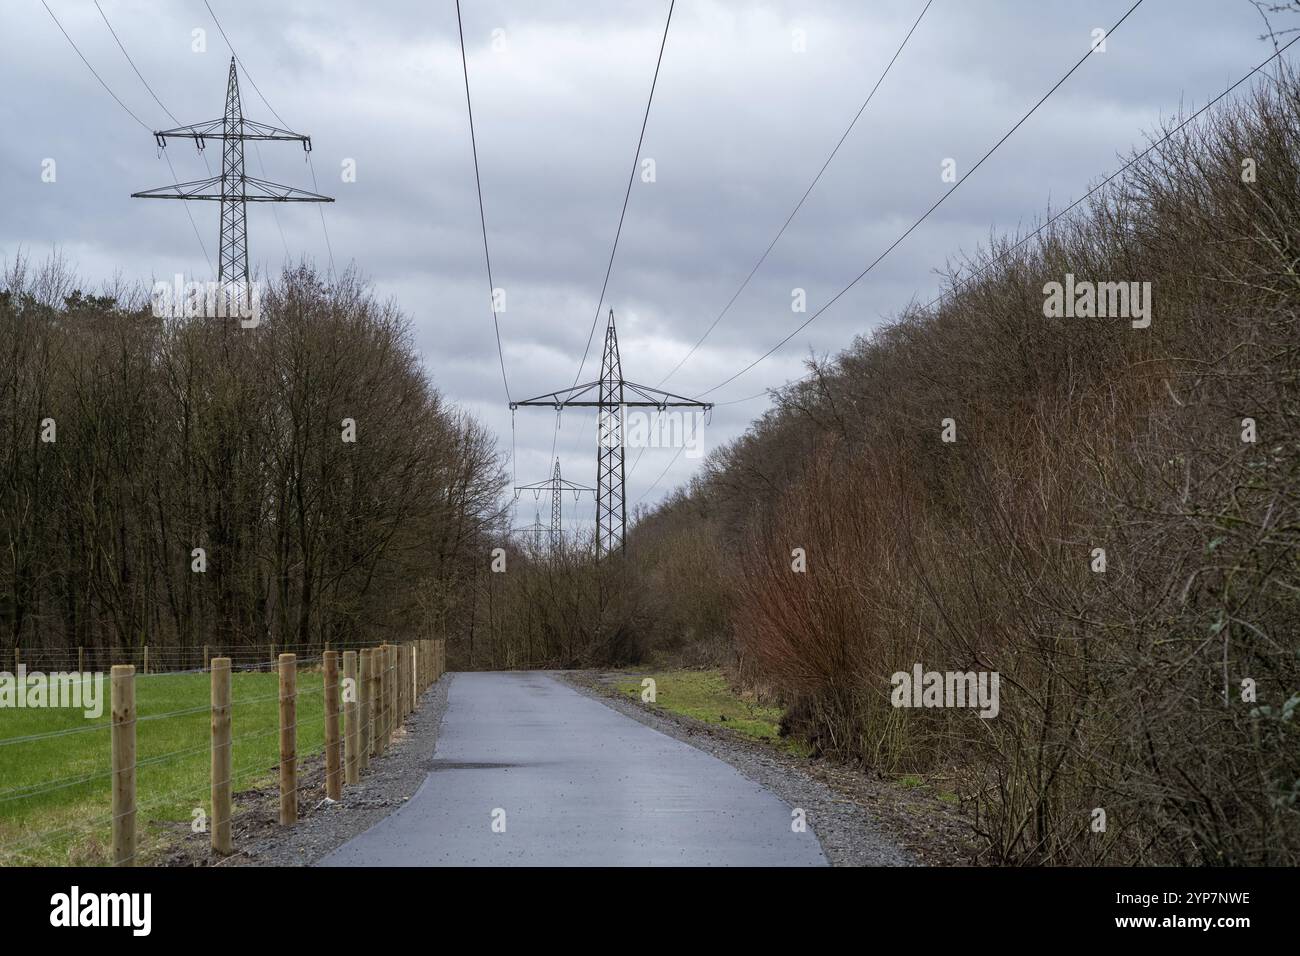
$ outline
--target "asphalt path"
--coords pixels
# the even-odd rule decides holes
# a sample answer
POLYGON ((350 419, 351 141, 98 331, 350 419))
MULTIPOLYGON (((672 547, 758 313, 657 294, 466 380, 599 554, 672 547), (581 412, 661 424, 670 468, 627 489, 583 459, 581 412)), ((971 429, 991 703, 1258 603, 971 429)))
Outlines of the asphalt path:
POLYGON ((544 674, 535 672, 458 673, 454 676, 429 775, 415 795, 397 811, 321 860, 323 866, 521 865, 526 866, 788 866, 827 865, 812 828, 799 828, 796 810, 720 760, 619 713, 544 674))

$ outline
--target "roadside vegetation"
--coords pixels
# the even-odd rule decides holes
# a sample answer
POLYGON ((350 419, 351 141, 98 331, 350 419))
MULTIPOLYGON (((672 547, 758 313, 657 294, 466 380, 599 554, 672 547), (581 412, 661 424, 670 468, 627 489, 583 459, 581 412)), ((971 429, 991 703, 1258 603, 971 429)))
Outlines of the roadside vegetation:
POLYGON ((647 672, 618 682, 616 686, 618 692, 656 707, 706 723, 721 726, 742 735, 768 742, 787 752, 798 754, 805 753, 807 748, 800 740, 781 736, 782 707, 757 703, 752 692, 735 692, 720 669, 704 670, 676 670, 647 672), (644 701, 645 688, 643 681, 646 677, 654 681, 655 697, 653 701, 644 701))
POLYGON ((630 540, 639 611, 631 618, 634 652, 721 664, 740 685, 782 702, 784 726, 819 753, 903 779, 959 768, 954 790, 989 859, 1012 864, 1297 864, 1300 853, 1300 356, 1300 79, 1285 70, 1170 137, 1074 210, 1031 238, 1004 237, 952 268, 943 300, 909 310, 786 388, 743 437, 715 453, 694 483, 639 522, 630 540), (1001 674, 1000 713, 984 720, 971 708, 892 707, 891 674, 924 669, 1001 674), (1127 318, 1048 318, 1045 286, 1075 281, 1152 283, 1151 326, 1135 329, 1127 318), (806 573, 791 567, 795 548, 806 552, 806 573), (955 441, 943 441, 945 419, 955 424, 955 441))

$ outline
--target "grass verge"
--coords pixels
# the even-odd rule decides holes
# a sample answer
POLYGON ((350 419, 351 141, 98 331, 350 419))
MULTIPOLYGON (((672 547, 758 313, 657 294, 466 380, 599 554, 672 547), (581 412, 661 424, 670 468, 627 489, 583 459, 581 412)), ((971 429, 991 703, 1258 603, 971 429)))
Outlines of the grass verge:
POLYGON ((806 757, 808 749, 804 743, 795 739, 778 735, 783 712, 781 707, 760 705, 747 693, 734 691, 720 670, 671 670, 631 676, 616 683, 616 690, 625 696, 644 701, 644 679, 654 680, 654 701, 645 703, 707 723, 724 727, 748 737, 764 741, 787 753, 806 757))

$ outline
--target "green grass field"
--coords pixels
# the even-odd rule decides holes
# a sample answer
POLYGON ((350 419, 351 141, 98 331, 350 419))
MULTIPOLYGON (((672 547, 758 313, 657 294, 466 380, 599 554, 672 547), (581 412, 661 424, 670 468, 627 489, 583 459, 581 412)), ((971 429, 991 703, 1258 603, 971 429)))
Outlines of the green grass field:
POLYGON ((691 671, 675 670, 636 676, 617 683, 617 691, 638 700, 642 699, 642 676, 652 677, 656 683, 656 706, 705 722, 729 728, 743 735, 763 740, 787 752, 805 755, 808 749, 801 741, 779 735, 779 727, 783 712, 780 707, 760 705, 734 692, 721 672, 716 670, 691 671))
MULTIPOLYGON (((73 709, 0 709, 0 865, 91 865, 111 863, 111 802, 109 680, 105 675, 103 690, 104 713, 92 721, 73 709)), ((189 828, 198 807, 209 817, 210 679, 207 673, 136 676, 138 862, 146 862, 167 833, 189 828)), ((232 674, 233 787, 236 793, 274 781, 278 772, 278 675, 251 672, 232 674)), ((299 671, 297 706, 298 753, 300 757, 322 752, 324 744, 323 688, 320 673, 305 668, 299 671)))

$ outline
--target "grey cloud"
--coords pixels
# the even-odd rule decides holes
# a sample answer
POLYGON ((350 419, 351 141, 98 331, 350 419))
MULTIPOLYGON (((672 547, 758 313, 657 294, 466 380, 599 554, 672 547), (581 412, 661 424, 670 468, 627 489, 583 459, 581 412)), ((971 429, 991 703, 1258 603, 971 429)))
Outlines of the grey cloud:
MULTIPOLYGON (((923 0, 816 2, 678 3, 642 154, 657 161, 657 183, 635 183, 607 301, 620 314, 626 376, 652 385, 671 369, 727 301, 810 180, 921 7, 923 0), (793 27, 807 30, 809 53, 790 52, 793 27)), ((442 391, 480 414, 509 447, 512 421, 500 385, 484 271, 453 5, 397 0, 279 3, 211 0, 245 64, 279 115, 312 138, 320 189, 338 198, 325 212, 337 267, 353 262, 412 317, 417 342, 442 391), (358 182, 338 180, 344 158, 357 160, 358 182)), ((464 2, 485 203, 497 282, 509 292, 502 325, 514 397, 568 386, 587 340, 628 174, 667 2, 500 2, 464 2), (491 52, 491 30, 505 28, 509 51, 491 52)), ((1088 48, 1091 28, 1113 23, 1130 3, 936 2, 808 203, 717 331, 667 386, 680 391, 707 389, 756 357, 804 318, 790 313, 790 289, 806 288, 810 311, 834 294, 943 192, 938 165, 947 156, 969 165, 1088 48)), ((868 279, 774 357, 712 397, 725 402, 799 375, 807 351, 831 352, 939 287, 935 270, 997 229, 1013 230, 1075 197, 1180 104, 1201 104, 1268 54, 1256 12, 1246 3, 1148 0, 1011 141, 868 279)), ((0 12, 8 52, 0 67, 0 122, 10 132, 0 144, 0 256, 63 247, 93 285, 117 272, 141 280, 207 268, 181 204, 129 200, 129 192, 171 181, 149 135, 118 108, 81 64, 38 2, 7 3, 0 12), (58 184, 39 181, 44 156, 58 160, 58 184)), ((119 35, 167 108, 186 124, 220 115, 228 52, 201 1, 100 0, 119 35), (190 30, 207 29, 208 54, 190 52, 190 30)), ((115 92, 152 127, 171 124, 130 70, 91 4, 48 0, 72 36, 115 92)), ((323 267, 329 261, 316 208, 251 209, 251 252, 264 270, 304 255, 323 267)), ((516 415, 517 470, 523 482, 549 474, 553 415, 542 409, 516 415)), ((571 413, 557 440, 567 476, 589 481, 595 467, 592 416, 571 413)), ((310 171, 293 147, 274 144, 259 150, 269 178, 311 188, 310 171)), ((733 438, 763 406, 762 401, 716 409, 709 442, 733 438)), ((673 452, 650 450, 630 480, 629 499, 643 494, 673 452)), ((168 151, 182 180, 207 174, 194 150, 175 142, 168 151)), ((209 254, 216 257, 216 209, 197 202, 190 207, 209 254)), ((648 500, 659 498, 698 466, 682 457, 648 500)), ((275 122, 255 90, 244 84, 245 113, 275 122)), ((583 377, 599 370, 599 328, 583 377)), ((531 521, 531 504, 521 501, 519 525, 531 521)))

